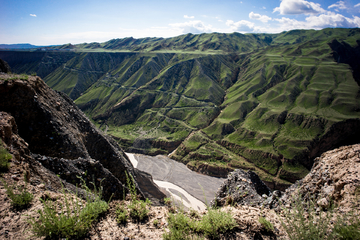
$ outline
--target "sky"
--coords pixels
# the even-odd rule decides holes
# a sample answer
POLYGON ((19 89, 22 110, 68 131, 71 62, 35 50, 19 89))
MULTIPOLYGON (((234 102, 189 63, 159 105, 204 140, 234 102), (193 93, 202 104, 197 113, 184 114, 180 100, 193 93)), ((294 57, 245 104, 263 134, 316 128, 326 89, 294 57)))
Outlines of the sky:
POLYGON ((7 44, 28 43, 41 46, 47 45, 72 44, 96 42, 103 42, 116 38, 132 37, 136 38, 153 37, 173 37, 188 33, 198 34, 215 32, 226 33, 238 32, 243 33, 277 33, 294 29, 314 29, 333 28, 337 27, 346 28, 360 27, 360 0, 316 0, 312 1, 298 0, 184 0, 177 1, 173 0, 104 0, 98 1, 86 0, 0 0, 0 44, 7 44))

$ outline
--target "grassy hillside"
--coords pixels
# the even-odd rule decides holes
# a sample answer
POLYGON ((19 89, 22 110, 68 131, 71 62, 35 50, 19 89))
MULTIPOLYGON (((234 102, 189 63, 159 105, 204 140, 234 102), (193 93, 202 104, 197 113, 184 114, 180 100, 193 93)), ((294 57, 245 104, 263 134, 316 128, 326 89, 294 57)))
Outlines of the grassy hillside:
POLYGON ((310 30, 295 30, 278 34, 222 34, 218 33, 194 35, 188 34, 173 38, 114 39, 107 42, 75 45, 65 45, 59 48, 76 50, 67 52, 21 53, 0 52, 0 57, 8 61, 14 72, 38 72, 50 86, 71 96, 79 107, 102 129, 114 137, 125 150, 150 154, 171 154, 172 158, 185 163, 192 169, 203 173, 217 176, 224 175, 235 168, 252 169, 272 186, 277 188, 304 176, 310 168, 314 157, 319 156, 322 152, 340 145, 359 141, 360 125, 360 29, 325 29, 320 31, 310 30), (29 54, 20 61, 16 54, 29 54), (30 59, 33 53, 33 61, 23 59, 30 59))

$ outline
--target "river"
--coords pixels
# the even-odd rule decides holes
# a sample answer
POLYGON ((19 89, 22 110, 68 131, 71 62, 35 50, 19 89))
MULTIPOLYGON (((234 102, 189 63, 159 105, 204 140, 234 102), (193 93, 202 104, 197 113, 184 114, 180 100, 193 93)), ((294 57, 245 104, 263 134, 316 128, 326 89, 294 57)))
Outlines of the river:
POLYGON ((175 161, 164 155, 150 156, 139 154, 126 153, 134 167, 152 175, 155 183, 162 189, 172 196, 172 199, 182 203, 187 209, 204 210, 206 209, 206 205, 213 199, 218 189, 225 179, 207 176, 192 171, 183 164, 175 161))

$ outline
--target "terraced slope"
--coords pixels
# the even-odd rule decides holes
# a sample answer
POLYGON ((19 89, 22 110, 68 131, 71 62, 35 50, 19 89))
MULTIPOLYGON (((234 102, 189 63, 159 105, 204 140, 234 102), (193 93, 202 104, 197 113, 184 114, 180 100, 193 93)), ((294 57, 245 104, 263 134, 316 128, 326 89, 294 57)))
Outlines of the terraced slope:
POLYGON ((125 150, 150 154, 171 154, 172 158, 185 163, 196 171, 216 176, 223 176, 235 168, 252 169, 273 188, 280 188, 304 176, 313 163, 313 158, 327 150, 345 144, 359 142, 360 138, 360 29, 325 29, 320 31, 308 30, 297 30, 275 34, 215 34, 185 35, 169 39, 117 39, 102 43, 62 46, 63 50, 71 48, 77 51, 61 52, 22 53, 0 52, 0 57, 8 61, 13 71, 38 72, 51 87, 69 94, 80 108, 102 129, 113 136, 125 150), (32 61, 25 61, 32 53, 35 57, 32 61), (20 58, 20 54, 26 54, 27 58, 20 58), (121 50, 129 52, 108 52, 121 50))

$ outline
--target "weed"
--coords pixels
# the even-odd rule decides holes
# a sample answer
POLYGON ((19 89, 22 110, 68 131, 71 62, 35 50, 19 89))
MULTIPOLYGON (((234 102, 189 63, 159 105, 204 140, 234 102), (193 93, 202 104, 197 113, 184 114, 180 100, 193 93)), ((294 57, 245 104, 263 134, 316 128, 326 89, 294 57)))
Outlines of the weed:
POLYGON ((15 193, 14 191, 15 187, 14 186, 10 186, 3 180, 1 180, 4 185, 4 187, 8 196, 11 200, 12 201, 11 204, 15 209, 24 209, 28 207, 33 199, 33 195, 30 192, 26 191, 26 185, 25 187, 21 186, 18 187, 18 192, 20 193, 15 193))
POLYGON ((164 198, 164 202, 166 206, 167 205, 169 207, 171 207, 172 203, 172 202, 171 198, 164 198))
POLYGON ((189 214, 192 218, 200 218, 200 216, 198 212, 199 211, 193 210, 195 209, 190 209, 189 214))
POLYGON ((2 172, 7 171, 10 167, 9 159, 10 161, 12 157, 12 156, 2 145, 1 139, 0 141, 0 171, 2 172))
POLYGON ((146 199, 146 201, 138 200, 136 200, 132 201, 128 207, 129 209, 129 214, 132 219, 137 221, 141 221, 147 218, 149 211, 147 208, 147 206, 151 204, 150 200, 146 199))
POLYGON ((94 183, 94 191, 92 194, 83 180, 81 185, 86 191, 86 202, 84 208, 82 201, 77 196, 75 197, 71 194, 67 194, 63 188, 64 199, 64 203, 58 202, 53 202, 50 200, 43 200, 44 208, 45 209, 37 211, 40 215, 38 219, 31 217, 28 221, 32 227, 32 230, 36 236, 40 237, 44 236, 50 238, 60 237, 61 238, 79 238, 86 235, 92 224, 99 216, 102 213, 106 212, 108 208, 108 203, 101 200, 101 186, 99 192, 96 188, 94 183))
POLYGON ((164 233, 163 235, 163 239, 166 240, 172 240, 191 239, 191 237, 194 233, 194 231, 196 228, 195 222, 193 221, 182 213, 176 214, 171 214, 170 212, 168 219, 168 226, 170 231, 168 233, 164 233))
POLYGON ((160 226, 159 225, 159 221, 160 220, 156 219, 153 221, 153 225, 156 227, 160 226))
POLYGON ((118 205, 115 214, 116 212, 116 219, 118 223, 122 224, 126 224, 128 217, 128 213, 124 206, 118 205))
POLYGON ((147 198, 145 201, 137 199, 136 188, 135 182, 133 178, 130 174, 128 175, 125 171, 126 176, 127 186, 130 192, 131 199, 131 203, 128 206, 129 210, 129 214, 132 219, 136 221, 142 221, 146 218, 147 218, 149 211, 147 208, 150 204, 151 206, 151 201, 147 198))
POLYGON ((133 175, 131 175, 126 172, 125 171, 126 176, 127 186, 130 192, 132 202, 133 201, 135 201, 137 199, 136 188, 135 182, 132 176, 133 175))
POLYGON ((235 228, 237 224, 230 214, 230 212, 226 212, 222 211, 219 209, 211 209, 206 213, 208 214, 204 215, 198 226, 198 231, 202 232, 207 237, 211 239, 217 239, 219 236, 219 234, 224 233, 235 228))
POLYGON ((337 225, 336 223, 333 230, 339 239, 348 240, 359 240, 360 238, 360 221, 359 217, 354 211, 350 211, 350 212, 344 215, 338 215, 337 218, 337 225))
POLYGON ((260 217, 259 220, 260 224, 267 230, 265 231, 272 232, 274 231, 274 227, 273 227, 272 223, 265 218, 264 217, 260 217))
POLYGON ((20 80, 28 80, 28 78, 29 76, 25 74, 21 74, 19 77, 20 80))
POLYGON ((337 214, 334 210, 334 206, 331 206, 327 211, 318 209, 315 204, 315 200, 311 199, 307 202, 302 201, 301 196, 297 195, 293 200, 294 205, 292 210, 284 209, 284 221, 282 221, 282 225, 291 240, 314 239, 312 240, 329 239, 360 239, 360 221, 353 211, 347 214, 337 214))
POLYGON ((211 209, 199 220, 193 220, 182 213, 174 214, 170 214, 168 219, 169 227, 169 233, 165 233, 163 236, 164 239, 169 239, 173 240, 180 239, 191 239, 198 238, 203 235, 204 236, 211 239, 215 239, 219 238, 219 235, 231 230, 236 227, 236 223, 229 212, 224 212, 219 209, 211 209))

